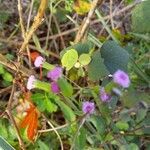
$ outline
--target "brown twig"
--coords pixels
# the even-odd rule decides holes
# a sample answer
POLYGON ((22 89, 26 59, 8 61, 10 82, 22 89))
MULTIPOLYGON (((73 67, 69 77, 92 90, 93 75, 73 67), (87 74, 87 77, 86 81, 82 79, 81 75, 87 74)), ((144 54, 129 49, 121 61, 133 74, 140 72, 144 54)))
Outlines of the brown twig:
POLYGON ((21 28, 22 34, 23 39, 25 40, 26 34, 25 30, 24 25, 22 14, 22 9, 21 0, 18 0, 18 7, 19 19, 21 28))
MULTIPOLYGON (((25 42, 26 36, 26 34, 23 20, 22 9, 21 0, 18 0, 18 7, 19 19, 22 33, 22 36, 25 42)), ((28 45, 27 46, 27 51, 29 62, 29 66, 31 69, 31 62, 30 51, 28 45)))
MULTIPOLYGON (((48 37, 49 41, 51 39, 55 39, 61 36, 67 35, 75 32, 80 28, 77 27, 63 32, 60 33, 62 34, 59 33, 48 37)), ((47 38, 45 37, 41 37, 43 38, 39 38, 39 41, 43 41, 47 38)))
POLYGON ((29 76, 33 74, 34 74, 34 72, 27 69, 26 67, 22 66, 19 67, 18 64, 19 63, 9 61, 9 59, 8 61, 6 57, 5 59, 5 55, 4 57, 1 53, 0 56, 0 64, 1 64, 15 71, 16 73, 18 71, 22 73, 23 75, 28 77, 29 76), (19 70, 17 69, 19 68, 19 70))
POLYGON ((56 134, 60 142, 61 148, 61 150, 64 150, 62 141, 60 136, 56 129, 53 125, 47 118, 43 113, 42 116, 45 120, 46 120, 49 125, 50 127, 51 125, 51 127, 56 134))
MULTIPOLYGON (((17 47, 23 44, 21 43, 23 42, 16 41, 18 42, 11 40, 7 41, 6 39, 2 38, 0 38, 0 42, 7 43, 7 45, 12 46, 12 45, 17 47)), ((52 56, 58 59, 59 59, 59 55, 56 54, 56 53, 46 50, 46 53, 50 56, 52 56)), ((28 44, 29 48, 34 50, 38 50, 40 53, 40 49, 37 48, 37 47, 30 44, 28 44)), ((1 61, 1 55, 0 57, 0 63, 1 61)))
MULTIPOLYGON (((75 28, 62 32, 60 33, 62 34, 56 34, 48 37, 49 41, 51 39, 59 38, 58 37, 70 34, 75 32, 80 29, 78 28, 80 27, 75 27, 75 28)), ((124 7, 123 9, 116 11, 112 13, 112 18, 113 17, 116 16, 118 16, 124 12, 125 12, 137 5, 139 2, 136 2, 132 4, 127 6, 128 7, 124 7)), ((92 25, 96 24, 100 22, 99 19, 97 19, 92 21, 91 21, 90 25, 92 25)), ((108 15, 104 17, 103 16, 104 20, 106 20, 111 18, 111 16, 109 15, 108 15)), ((39 38, 39 41, 43 41, 47 38, 45 37, 41 37, 43 38, 39 38)))
POLYGON ((114 26, 112 14, 113 1, 114 0, 110 0, 110 14, 111 26, 113 30, 114 28, 114 26))
POLYGON ((4 93, 5 92, 10 91, 12 88, 12 86, 9 86, 0 90, 0 94, 4 93))
POLYGON ((65 44, 63 37, 61 34, 61 31, 57 20, 55 16, 53 14, 53 18, 57 29, 59 34, 62 36, 60 36, 61 44, 63 49, 66 47, 65 44))
POLYGON ((70 124, 64 124, 64 125, 57 127, 49 129, 41 130, 37 131, 40 133, 42 133, 54 131, 54 129, 57 130, 59 130, 68 126, 70 124))
POLYGON ((19 53, 23 52, 27 45, 29 41, 32 37, 33 34, 37 29, 40 25, 42 23, 45 10, 47 6, 47 2, 49 1, 45 0, 41 0, 40 6, 39 7, 38 12, 34 19, 34 21, 29 31, 26 35, 26 37, 19 51, 19 53))
MULTIPOLYGON (((79 29, 79 27, 75 27, 75 28, 62 32, 61 33, 60 35, 59 33, 48 37, 49 41, 51 39, 55 39, 61 36, 67 35, 75 32, 79 29)), ((128 7, 124 7, 123 9, 116 11, 112 13, 112 17, 117 16, 127 11, 132 8, 140 2, 136 2, 132 4, 127 6, 128 7)), ((23 43, 21 42, 9 41, 10 44, 16 45, 20 45, 23 43)), ((95 19, 97 20, 93 20, 91 23, 91 25, 93 25, 99 23, 99 19, 95 19)), ((3 38, 0 38, 0 41, 3 42, 7 43, 8 41, 3 38)), ((106 20, 112 18, 109 16, 111 15, 108 15, 103 18, 106 20)), ((45 37, 41 37, 43 38, 39 38, 39 41, 43 41, 47 38, 45 37)), ((29 47, 31 46, 33 45, 29 45, 29 47)))
POLYGON ((12 123, 16 131, 19 142, 20 148, 23 150, 25 150, 25 146, 22 139, 17 125, 13 116, 11 112, 11 107, 12 103, 15 90, 15 85, 16 87, 15 83, 15 81, 12 86, 12 88, 11 95, 10 95, 6 110, 5 111, 8 115, 10 119, 10 120, 12 123))
MULTIPOLYGON (((96 8, 99 1, 99 0, 94 0, 91 5, 91 8, 86 19, 84 20, 79 28, 79 29, 75 38, 75 41, 73 42, 77 43, 81 41, 84 36, 87 29, 90 23, 90 21, 94 13, 96 8)), ((102 0, 100 0, 101 4, 102 2, 102 0)))

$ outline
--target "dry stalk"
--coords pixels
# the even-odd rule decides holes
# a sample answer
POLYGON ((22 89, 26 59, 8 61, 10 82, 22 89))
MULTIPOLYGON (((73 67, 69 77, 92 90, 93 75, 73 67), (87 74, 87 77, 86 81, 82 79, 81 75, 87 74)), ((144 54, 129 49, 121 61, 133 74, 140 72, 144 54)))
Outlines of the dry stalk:
MULTIPOLYGON (((11 40, 7 41, 7 39, 1 38, 0 37, 0 42, 6 43, 8 44, 6 45, 13 46, 17 47, 22 45, 22 42, 16 41, 18 42, 11 40)), ((48 56, 52 56, 58 59, 61 59, 58 57, 60 56, 55 53, 51 51, 49 51, 47 50, 46 52, 48 56)), ((29 48, 35 50, 39 51, 41 50, 37 48, 37 47, 30 44, 28 44, 29 48)), ((2 62, 1 58, 5 58, 6 59, 3 55, 3 57, 0 56, 0 63, 2 63, 2 62)))
MULTIPOLYGON (((89 27, 90 21, 94 13, 98 3, 99 3, 99 0, 94 0, 91 5, 91 8, 86 19, 85 17, 85 20, 84 20, 79 28, 79 29, 75 38, 75 41, 73 42, 77 43, 81 41, 84 36, 87 29, 89 27)), ((102 0, 100 0, 100 5, 102 2, 102 0)))
POLYGON ((11 94, 9 98, 8 104, 7 107, 5 111, 9 117, 10 120, 16 131, 17 137, 19 141, 20 148, 23 150, 25 150, 26 149, 23 141, 20 134, 19 129, 13 116, 11 111, 11 107, 12 103, 15 90, 16 89, 15 80, 14 81, 12 87, 11 94))
POLYGON ((64 150, 63 145, 63 143, 59 134, 56 129, 53 125, 47 118, 43 113, 42 116, 45 120, 46 120, 49 125, 50 127, 51 125, 51 127, 56 134, 60 142, 61 148, 61 150, 64 150))
POLYGON ((38 12, 34 19, 34 21, 30 29, 29 28, 29 32, 26 33, 26 36, 24 41, 19 51, 19 53, 22 53, 26 47, 29 41, 32 37, 33 34, 37 29, 40 25, 42 23, 44 14, 47 4, 48 0, 41 0, 40 6, 39 7, 38 12))
MULTIPOLYGON (((18 71, 17 67, 18 69, 18 63, 17 62, 13 62, 6 59, 5 56, 4 57, 1 53, 0 56, 0 64, 1 64, 11 69, 12 71, 13 69, 16 73, 18 71)), ((35 74, 33 72, 29 70, 25 67, 21 65, 19 69, 19 73, 20 72, 24 75, 22 76, 27 76, 27 77, 31 75, 31 74, 35 74)))
MULTIPOLYGON (((56 17, 53 15, 53 18, 57 29, 59 34, 61 35, 61 31, 56 17)), ((66 48, 64 38, 63 40, 63 36, 60 36, 61 44, 63 49, 66 48)))
MULTIPOLYGON (((22 10, 21 0, 18 0, 18 7, 19 19, 22 33, 23 40, 24 39, 25 41, 26 35, 23 19, 22 10)), ((27 46, 27 52, 29 61, 29 65, 31 69, 31 64, 30 51, 28 45, 27 46)))
MULTIPOLYGON (((112 18, 110 17, 118 16, 123 13, 134 7, 139 3, 141 2, 136 2, 132 4, 127 6, 120 10, 116 11, 115 10, 112 14, 112 16, 108 15, 104 17, 103 16, 104 20, 106 20, 112 18)), ((49 41, 51 39, 59 38, 58 37, 67 35, 77 31, 78 29, 79 31, 79 27, 75 27, 75 28, 62 32, 61 33, 60 35, 59 33, 48 37, 49 41)), ((89 24, 92 25, 96 24, 100 22, 99 19, 96 19, 94 20, 89 24)), ((47 38, 45 37, 41 37, 43 38, 39 38, 39 41, 43 41, 47 38)))
MULTIPOLYGON (((12 103, 15 90, 16 86, 15 80, 17 79, 18 72, 22 72, 21 73, 26 75, 29 76, 28 71, 23 67, 25 66, 21 66, 21 62, 22 56, 18 55, 18 63, 10 62, 1 54, 0 55, 0 63, 16 71, 14 81, 12 87, 11 95, 10 95, 7 107, 5 111, 8 115, 16 131, 19 142, 20 148, 24 150, 25 150, 25 146, 21 137, 18 126, 17 125, 11 111, 12 107, 11 105, 12 103)), ((19 51, 19 55, 20 54, 23 52, 27 45, 33 34, 40 25, 42 23, 42 19, 47 5, 47 0, 41 0, 40 6, 38 12, 30 29, 28 33, 25 33, 25 29, 23 24, 22 11, 21 2, 22 1, 18 0, 18 7, 20 22, 21 25, 22 35, 24 39, 24 41, 19 51)))

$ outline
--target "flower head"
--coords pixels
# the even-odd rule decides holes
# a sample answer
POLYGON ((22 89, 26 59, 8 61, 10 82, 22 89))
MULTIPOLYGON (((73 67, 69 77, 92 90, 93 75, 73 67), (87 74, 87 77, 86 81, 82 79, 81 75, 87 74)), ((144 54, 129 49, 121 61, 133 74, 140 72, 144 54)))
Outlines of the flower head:
POLYGON ((113 81, 124 88, 125 88, 129 87, 130 83, 130 80, 128 74, 123 71, 119 70, 115 72, 113 76, 113 81))
POLYGON ((53 81, 57 81, 62 75, 62 68, 60 67, 55 67, 54 69, 48 72, 47 77, 51 79, 53 81))
POLYGON ((44 62, 44 58, 42 56, 38 56, 38 58, 37 56, 34 62, 35 67, 40 67, 44 62))
POLYGON ((35 87, 34 82, 35 84, 36 79, 34 75, 32 75, 28 78, 27 85, 27 89, 30 90, 34 88, 35 87))
POLYGON ((83 102, 82 109, 82 111, 86 114, 93 114, 95 110, 95 104, 92 102, 91 102, 85 101, 87 102, 83 102))
POLYGON ((51 82, 51 89, 53 93, 59 93, 60 91, 58 84, 55 82, 51 82))
POLYGON ((111 96, 107 93, 106 92, 103 86, 100 90, 100 97, 103 102, 109 102, 111 98, 111 96))

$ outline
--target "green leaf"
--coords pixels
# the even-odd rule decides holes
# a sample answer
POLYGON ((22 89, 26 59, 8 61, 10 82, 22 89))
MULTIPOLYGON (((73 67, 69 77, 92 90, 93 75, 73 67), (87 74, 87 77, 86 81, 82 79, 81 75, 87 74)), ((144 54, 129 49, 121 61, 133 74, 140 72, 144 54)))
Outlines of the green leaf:
POLYGON ((36 34, 33 34, 32 38, 34 42, 34 43, 39 50, 42 51, 42 50, 38 37, 37 38, 36 34))
POLYGON ((9 72, 5 72, 2 76, 5 81, 12 82, 13 81, 13 77, 9 72))
POLYGON ((10 86, 12 83, 8 81, 4 80, 3 79, 2 84, 5 88, 6 87, 10 86))
POLYGON ((67 80, 63 78, 58 79, 58 82, 57 82, 63 95, 67 97, 68 97, 72 96, 73 92, 73 88, 71 84, 67 82, 67 80))
POLYGON ((56 112, 57 110, 57 106, 53 103, 51 102, 51 98, 50 100, 46 95, 45 98, 45 107, 47 111, 51 113, 52 112, 56 112))
POLYGON ((127 145, 121 145, 120 150, 139 150, 138 146, 134 143, 131 143, 127 145))
POLYGON ((8 132, 5 124, 5 120, 3 119, 1 120, 0 121, 0 136, 2 136, 7 139, 8 137, 8 132))
MULTIPOLYGON (((9 18, 10 16, 10 15, 8 11, 5 11, 1 10, 0 13, 0 29, 2 29, 5 25, 5 24, 9 18)), ((2 3, 1 1, 0 3, 2 3)), ((2 8, 2 7, 1 6, 1 8, 2 8)))
POLYGON ((92 58, 92 60, 88 67, 88 75, 91 80, 98 80, 104 77, 109 74, 109 73, 105 66, 103 62, 103 58, 102 60, 101 55, 99 51, 95 52, 94 51, 92 58))
POLYGON ((146 127, 147 125, 147 128, 143 128, 143 133, 149 135, 150 135, 150 113, 147 113, 147 114, 143 122, 146 127))
POLYGON ((58 97, 54 99, 57 104, 58 104, 64 115, 64 118, 69 121, 71 122, 75 121, 76 117, 72 109, 65 104, 64 102, 59 99, 59 97, 58 97))
POLYGON ((70 49, 72 50, 68 50, 63 56, 61 60, 63 68, 64 67, 66 67, 66 70, 69 70, 74 66, 78 59, 78 54, 76 50, 74 49, 70 49))
POLYGON ((77 73, 79 77, 84 77, 85 76, 85 72, 83 68, 81 67, 79 68, 77 73))
POLYGON ((100 135, 103 135, 105 132, 106 127, 106 123, 104 119, 102 117, 93 115, 94 116, 91 116, 90 120, 97 130, 100 135))
POLYGON ((131 107, 135 106, 135 103, 136 105, 139 101, 143 101, 147 103, 148 104, 150 104, 149 98, 150 100, 150 95, 147 93, 136 91, 133 87, 129 87, 131 88, 128 88, 128 92, 125 92, 122 99, 123 101, 124 106, 127 107, 131 108, 131 107))
POLYGON ((35 83, 35 87, 42 90, 46 92, 50 92, 51 91, 51 87, 50 83, 44 82, 37 80, 35 83))
POLYGON ((143 1, 143 2, 137 5, 136 6, 133 10, 132 13, 132 28, 134 32, 143 33, 147 33, 149 32, 150 34, 150 16, 149 18, 150 11, 149 7, 150 5, 150 1, 148 0, 147 1, 143 1))
POLYGON ((57 110, 57 106, 52 102, 51 103, 51 99, 49 99, 49 97, 44 93, 35 93, 37 94, 33 94, 31 98, 33 102, 37 105, 38 109, 42 112, 47 110, 47 112, 51 112, 49 113, 54 112, 57 110))
POLYGON ((0 64, 0 74, 4 74, 5 73, 5 69, 4 69, 3 65, 0 64))
POLYGON ((89 42, 91 41, 87 41, 83 43, 82 41, 82 43, 80 42, 71 46, 68 47, 62 51, 61 52, 60 54, 62 58, 62 55, 66 54, 64 53, 71 49, 75 49, 78 53, 78 55, 85 54, 85 53, 89 53, 92 48, 93 50, 93 43, 89 42))
POLYGON ((86 142, 86 133, 87 133, 86 129, 82 127, 80 130, 80 132, 78 136, 77 135, 76 144, 76 149, 81 150, 83 150, 85 148, 86 142))
POLYGON ((16 150, 2 137, 0 137, 0 149, 3 150, 16 150))
POLYGON ((46 62, 44 62, 42 66, 44 68, 48 70, 49 71, 55 68, 55 66, 46 62))
POLYGON ((145 117, 147 113, 147 108, 141 108, 140 110, 139 108, 136 114, 136 121, 137 123, 143 120, 145 117))
POLYGON ((60 8, 56 10, 56 14, 55 15, 57 19, 59 22, 59 23, 63 23, 67 21, 69 19, 65 16, 67 15, 67 11, 65 9, 61 8, 60 8))
POLYGON ((111 112, 109 108, 106 104, 102 103, 101 102, 100 110, 102 115, 106 120, 106 124, 110 124, 112 118, 111 117, 111 112))
POLYGON ((118 45, 113 41, 108 41, 104 43, 102 47, 100 53, 101 51, 101 55, 104 60, 104 63, 111 74, 113 74, 116 70, 121 69, 119 70, 123 70, 127 72, 127 67, 129 59, 129 55, 128 52, 118 45))
POLYGON ((11 144, 10 140, 11 142, 13 138, 13 140, 17 139, 17 135, 15 129, 14 129, 12 124, 10 125, 9 125, 7 130, 8 130, 9 135, 9 139, 8 137, 10 144, 11 144))
POLYGON ((49 150, 49 146, 44 143, 43 141, 39 140, 37 142, 39 146, 39 149, 37 150, 49 150))
POLYGON ((44 101, 45 99, 45 95, 40 93, 34 93, 36 94, 32 94, 31 98, 33 102, 37 105, 38 109, 42 112, 46 110, 44 101))
POLYGON ((93 50, 93 44, 89 41, 85 41, 87 42, 81 43, 80 42, 76 44, 72 47, 74 47, 74 49, 76 49, 79 55, 80 55, 84 53, 89 53, 92 48, 93 50))
POLYGON ((8 53, 4 56, 9 60, 12 60, 16 57, 12 54, 8 53))
POLYGON ((116 127, 121 130, 127 130, 129 127, 128 123, 122 121, 118 121, 116 124, 116 127))
POLYGON ((105 90, 107 93, 111 93, 112 91, 112 89, 116 87, 116 85, 113 81, 111 82, 110 82, 105 86, 105 90))
POLYGON ((89 64, 91 60, 91 58, 89 54, 81 54, 79 58, 79 61, 81 65, 85 66, 89 64))
POLYGON ((111 141, 113 138, 113 134, 110 132, 106 135, 105 139, 105 143, 107 141, 111 141))
POLYGON ((120 112, 119 117, 120 119, 125 121, 126 122, 130 121, 131 119, 130 114, 129 116, 130 109, 125 109, 127 108, 124 109, 120 112))

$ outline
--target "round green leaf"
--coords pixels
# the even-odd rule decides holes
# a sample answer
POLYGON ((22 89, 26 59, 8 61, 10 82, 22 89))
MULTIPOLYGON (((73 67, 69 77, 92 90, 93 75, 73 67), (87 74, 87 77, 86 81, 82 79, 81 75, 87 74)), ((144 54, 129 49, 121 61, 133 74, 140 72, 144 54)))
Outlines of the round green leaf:
POLYGON ((80 64, 84 66, 89 64, 91 60, 91 58, 89 54, 81 54, 79 58, 79 60, 80 64))
POLYGON ((76 50, 74 49, 70 49, 72 50, 68 50, 63 56, 61 60, 62 66, 67 68, 66 69, 66 70, 70 70, 76 63, 78 59, 78 54, 76 50))
POLYGON ((13 77, 9 72, 5 72, 3 75, 3 79, 6 81, 11 82, 13 81, 13 77))

